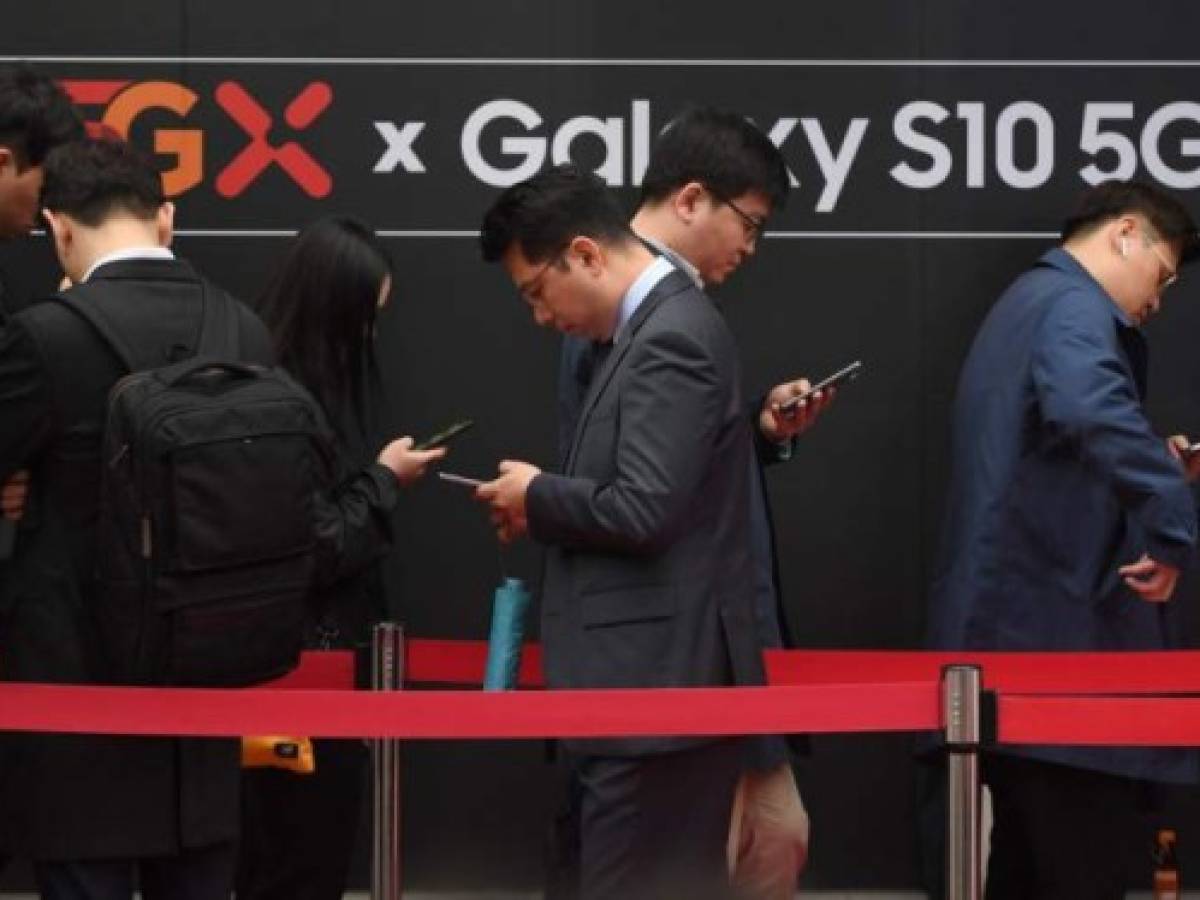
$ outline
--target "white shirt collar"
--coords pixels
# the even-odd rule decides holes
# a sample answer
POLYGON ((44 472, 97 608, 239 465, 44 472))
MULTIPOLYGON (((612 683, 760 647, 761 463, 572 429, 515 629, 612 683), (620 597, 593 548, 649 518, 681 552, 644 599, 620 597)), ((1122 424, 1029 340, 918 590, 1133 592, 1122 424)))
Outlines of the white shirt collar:
POLYGON ((673 264, 664 257, 658 256, 644 269, 631 285, 623 297, 619 308, 618 321, 613 338, 613 344, 618 343, 629 322, 638 308, 648 295, 661 280, 675 270, 673 264))
POLYGON ((113 262, 138 259, 175 259, 174 255, 169 248, 154 246, 148 247, 127 247, 105 255, 94 262, 79 281, 86 282, 99 267, 113 262))

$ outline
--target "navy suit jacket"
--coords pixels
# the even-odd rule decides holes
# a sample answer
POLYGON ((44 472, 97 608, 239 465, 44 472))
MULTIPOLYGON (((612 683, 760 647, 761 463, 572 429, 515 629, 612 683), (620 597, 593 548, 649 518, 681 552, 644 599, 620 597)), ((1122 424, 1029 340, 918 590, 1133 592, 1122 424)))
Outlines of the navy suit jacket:
MULTIPOLYGON (((1175 646, 1171 619, 1176 605, 1145 602, 1124 585, 1117 568, 1146 554, 1181 568, 1189 559, 1197 530, 1195 502, 1182 470, 1143 413, 1147 346, 1138 330, 1086 270, 1066 251, 1054 248, 1009 288, 986 317, 963 367, 954 409, 953 465, 941 551, 931 596, 930 637, 934 648, 1019 650, 1156 650, 1175 646)), ((1034 757, 1127 776, 1168 781, 1192 780, 1196 762, 1190 752, 1036 747, 1020 750, 1034 757)))

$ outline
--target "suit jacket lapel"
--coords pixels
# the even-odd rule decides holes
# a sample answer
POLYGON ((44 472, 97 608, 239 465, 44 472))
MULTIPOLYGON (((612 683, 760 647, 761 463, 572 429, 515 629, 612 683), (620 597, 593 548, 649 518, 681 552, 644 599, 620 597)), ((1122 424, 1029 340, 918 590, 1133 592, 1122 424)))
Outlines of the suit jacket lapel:
POLYGON ((658 307, 669 297, 694 286, 693 282, 682 272, 675 270, 665 276, 642 302, 627 325, 620 342, 615 344, 604 363, 594 372, 583 402, 575 430, 570 450, 564 462, 563 472, 570 474, 588 420, 597 402, 631 347, 638 331, 658 307))

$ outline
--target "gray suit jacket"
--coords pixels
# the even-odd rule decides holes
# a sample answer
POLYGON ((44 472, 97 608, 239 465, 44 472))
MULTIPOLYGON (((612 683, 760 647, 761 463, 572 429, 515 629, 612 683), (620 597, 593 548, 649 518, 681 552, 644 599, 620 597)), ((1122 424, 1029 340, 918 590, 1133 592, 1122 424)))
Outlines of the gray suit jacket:
MULTIPOLYGON (((543 590, 542 630, 547 684, 553 688, 669 687, 763 683, 764 675, 754 619, 752 563, 748 538, 752 437, 745 418, 734 337, 715 306, 683 273, 673 272, 658 283, 636 311, 621 339, 592 380, 562 475, 542 473, 531 482, 526 504, 531 535, 549 547, 543 590)), ((569 742, 574 752, 641 756, 696 745, 705 739, 646 738, 569 742)))

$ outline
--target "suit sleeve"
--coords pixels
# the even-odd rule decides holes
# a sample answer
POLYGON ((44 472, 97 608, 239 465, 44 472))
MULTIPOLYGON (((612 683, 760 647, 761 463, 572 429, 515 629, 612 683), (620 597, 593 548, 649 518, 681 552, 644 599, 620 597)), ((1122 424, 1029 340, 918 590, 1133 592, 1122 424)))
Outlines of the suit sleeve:
POLYGON ((793 436, 782 442, 772 441, 764 435, 758 423, 767 394, 755 396, 747 405, 745 413, 753 436, 756 455, 760 463, 765 466, 790 461, 795 453, 797 436, 793 436))
POLYGON ((660 331, 644 337, 629 349, 619 404, 613 480, 603 483, 586 478, 541 474, 530 485, 526 505, 531 535, 540 542, 570 547, 652 554, 671 544, 680 531, 695 491, 705 474, 728 401, 732 375, 717 360, 712 348, 697 338, 679 331, 660 331))
POLYGON ((1181 466, 1167 451, 1164 440, 1155 434, 1146 418, 1129 363, 1120 349, 1112 319, 1107 313, 1100 316, 1077 296, 1067 295, 1057 302, 1043 323, 1032 362, 1033 380, 1045 426, 1076 447, 1084 464, 1111 485, 1120 503, 1136 517, 1145 530, 1148 555, 1181 568, 1187 562, 1196 539, 1196 508, 1181 466))

